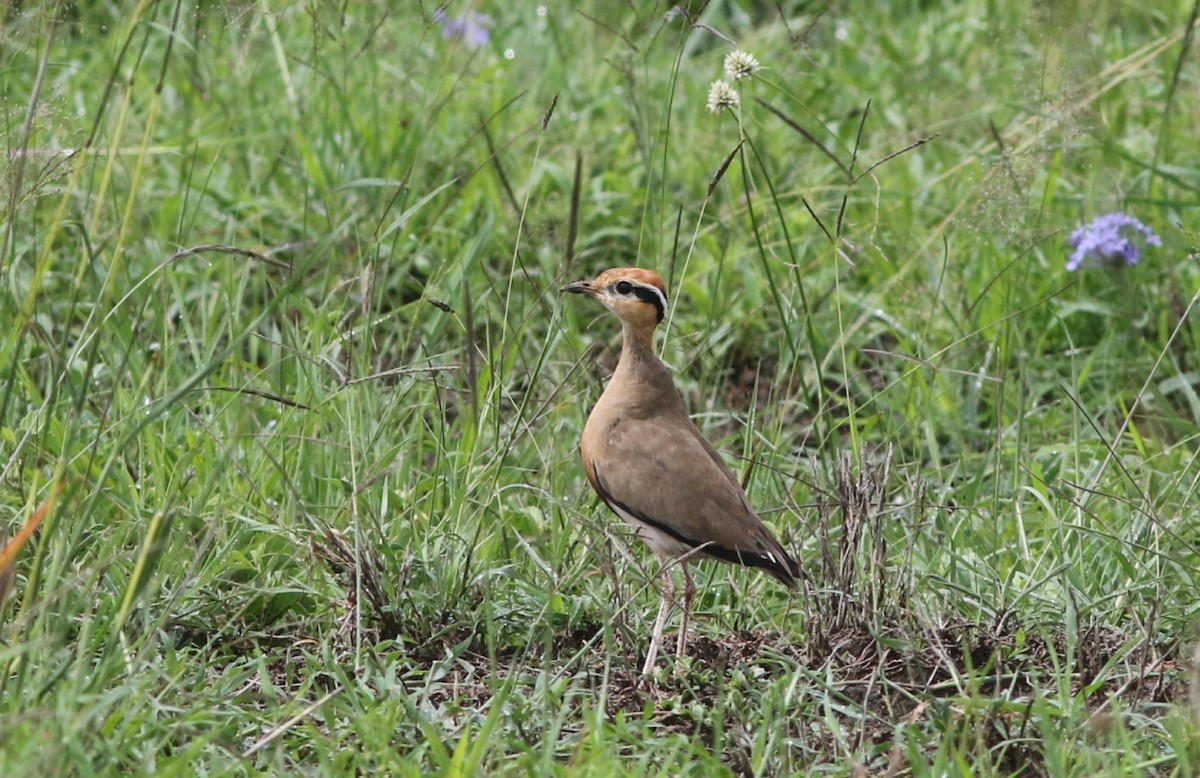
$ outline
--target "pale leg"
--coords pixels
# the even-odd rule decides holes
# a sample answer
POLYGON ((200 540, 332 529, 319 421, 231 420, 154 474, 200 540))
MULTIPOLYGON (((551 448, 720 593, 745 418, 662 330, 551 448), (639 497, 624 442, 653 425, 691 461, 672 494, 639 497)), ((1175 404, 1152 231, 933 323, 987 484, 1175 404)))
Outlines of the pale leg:
POLYGON ((688 564, 685 559, 681 564, 684 578, 683 601, 681 623, 677 639, 676 651, 677 657, 685 657, 688 638, 688 628, 689 616, 695 593, 695 587, 693 579, 690 573, 688 564))
POLYGON ((642 671, 643 676, 649 675, 653 669, 661 645, 663 641, 663 633, 669 608, 673 600, 674 588, 673 579, 670 572, 669 566, 664 560, 662 566, 663 588, 661 605, 654 626, 651 641, 642 671))

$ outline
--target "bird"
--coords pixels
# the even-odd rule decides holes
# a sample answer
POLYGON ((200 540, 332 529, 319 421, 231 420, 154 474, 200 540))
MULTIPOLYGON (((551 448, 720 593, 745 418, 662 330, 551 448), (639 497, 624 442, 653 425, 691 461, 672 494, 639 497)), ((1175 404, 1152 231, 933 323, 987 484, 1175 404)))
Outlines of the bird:
POLYGON ((652 673, 663 641, 666 618, 676 593, 669 560, 680 560, 684 582, 681 624, 676 643, 676 657, 686 657, 688 619, 696 588, 687 564, 700 557, 760 568, 793 590, 802 571, 759 517, 733 471, 691 419, 667 366, 655 353, 655 332, 667 312, 666 284, 656 272, 640 268, 612 268, 589 280, 580 280, 562 287, 560 291, 594 298, 619 318, 622 328, 622 348, 617 367, 586 421, 580 444, 582 464, 590 485, 609 509, 622 518, 659 557, 664 590, 641 675, 652 673))

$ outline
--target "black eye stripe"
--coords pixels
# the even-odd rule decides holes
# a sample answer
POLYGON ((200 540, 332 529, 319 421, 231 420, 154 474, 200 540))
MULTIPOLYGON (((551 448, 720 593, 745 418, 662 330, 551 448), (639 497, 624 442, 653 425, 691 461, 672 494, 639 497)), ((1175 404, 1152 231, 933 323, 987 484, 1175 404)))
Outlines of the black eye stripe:
POLYGON ((641 301, 651 305, 655 308, 657 321, 661 322, 665 316, 666 302, 666 295, 662 290, 655 286, 640 282, 632 282, 626 279, 622 279, 609 286, 610 290, 618 295, 625 296, 633 295, 641 301))
POLYGON ((659 289, 639 284, 633 287, 633 292, 638 299, 654 306, 656 311, 657 322, 661 322, 665 315, 665 296, 659 289))

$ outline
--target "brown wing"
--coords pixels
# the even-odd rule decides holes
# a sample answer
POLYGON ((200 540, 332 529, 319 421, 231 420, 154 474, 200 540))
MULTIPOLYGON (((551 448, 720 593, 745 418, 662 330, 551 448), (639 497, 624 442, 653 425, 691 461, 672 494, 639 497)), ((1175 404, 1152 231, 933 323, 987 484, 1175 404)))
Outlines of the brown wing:
POLYGON ((606 431, 603 455, 592 458, 588 476, 596 490, 609 505, 618 507, 691 549, 703 546, 701 553, 729 562, 762 568, 790 587, 800 573, 795 561, 787 554, 753 510, 730 468, 693 424, 668 423, 663 416, 647 418, 629 418, 613 422, 606 431))

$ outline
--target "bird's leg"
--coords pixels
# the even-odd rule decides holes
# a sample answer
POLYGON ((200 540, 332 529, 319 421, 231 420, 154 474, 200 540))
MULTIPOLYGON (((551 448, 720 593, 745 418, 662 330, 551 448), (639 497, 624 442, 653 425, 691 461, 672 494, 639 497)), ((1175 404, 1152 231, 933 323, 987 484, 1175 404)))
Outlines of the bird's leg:
POLYGON ((677 639, 676 651, 677 657, 685 657, 688 639, 688 630, 689 616, 695 593, 695 585, 689 569, 688 563, 686 559, 681 562, 684 581, 682 614, 680 628, 677 639))
POLYGON ((652 672, 661 645, 663 641, 663 633, 669 608, 674 598, 674 585, 669 566, 664 560, 661 567, 663 580, 662 598, 659 611, 653 629, 651 641, 642 671, 643 677, 648 675, 652 672))

